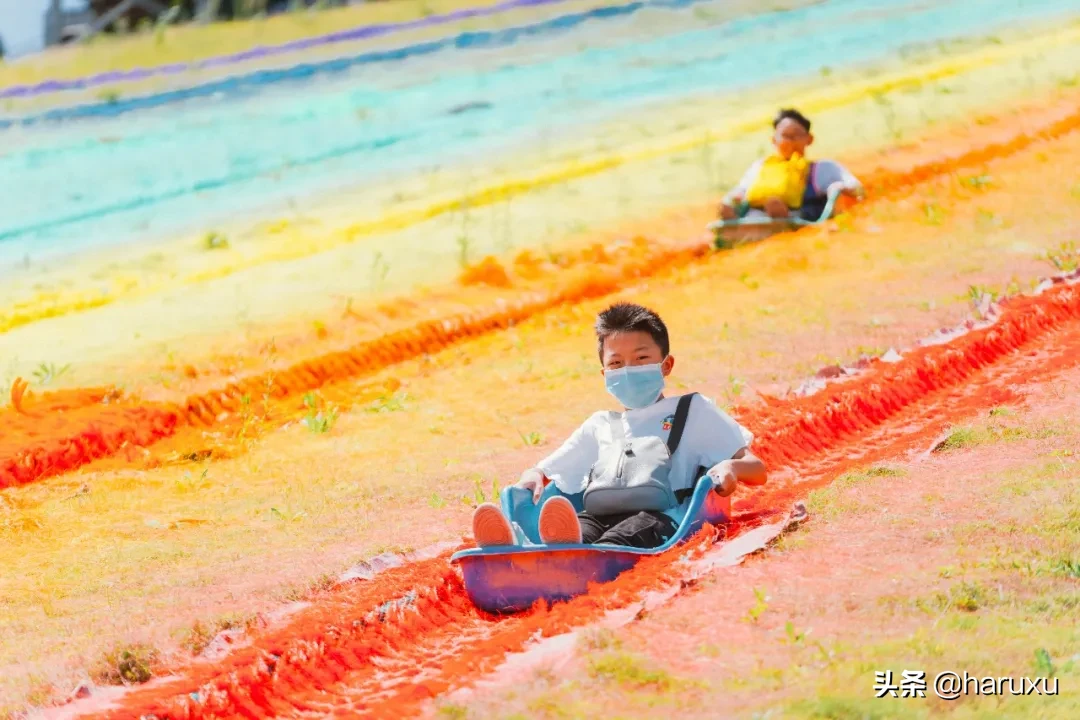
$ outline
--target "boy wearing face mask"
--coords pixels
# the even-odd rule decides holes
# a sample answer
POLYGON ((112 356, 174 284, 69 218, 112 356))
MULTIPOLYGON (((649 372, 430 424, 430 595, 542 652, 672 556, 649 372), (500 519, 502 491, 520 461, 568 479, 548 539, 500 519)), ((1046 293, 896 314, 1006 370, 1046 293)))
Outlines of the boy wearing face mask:
POLYGON ((788 217, 795 211, 806 221, 817 221, 824 212, 829 188, 835 186, 844 195, 858 200, 865 193, 861 184, 846 168, 833 160, 807 161, 806 151, 814 140, 809 119, 796 109, 781 109, 773 121, 774 132, 772 141, 776 151, 773 155, 756 161, 746 172, 736 187, 725 196, 720 207, 720 217, 724 220, 763 214, 776 219, 788 217))
MULTIPOLYGON (((759 486, 767 481, 764 464, 748 450, 753 436, 704 396, 690 397, 680 439, 671 439, 680 398, 663 396, 665 380, 674 367, 666 326, 656 313, 639 305, 619 302, 600 313, 595 326, 605 386, 625 409, 617 418, 604 411, 593 414, 556 451, 522 474, 517 486, 531 491, 537 503, 547 481, 555 482, 560 491, 569 495, 585 491, 599 459, 616 443, 635 438, 656 438, 678 446, 671 454, 667 480, 678 504, 690 496, 701 473, 707 471, 721 496, 731 495, 740 482, 759 486)), ((676 508, 596 514, 587 512, 577 513, 566 497, 551 497, 541 509, 538 530, 545 544, 600 543, 646 548, 659 547, 677 531, 676 508)), ((480 546, 512 545, 514 532, 498 507, 488 502, 477 508, 473 521, 474 536, 480 546)))

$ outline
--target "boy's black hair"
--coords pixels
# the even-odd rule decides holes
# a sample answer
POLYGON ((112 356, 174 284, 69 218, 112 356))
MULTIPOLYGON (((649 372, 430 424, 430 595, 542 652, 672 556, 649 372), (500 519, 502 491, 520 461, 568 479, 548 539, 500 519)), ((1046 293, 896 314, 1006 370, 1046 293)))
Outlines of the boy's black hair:
POLYGON ((809 133, 812 126, 810 120, 797 110, 790 108, 784 108, 779 111, 773 122, 774 130, 784 119, 790 119, 801 125, 809 133))
POLYGON ((614 334, 630 332, 647 332, 660 348, 665 358, 669 354, 670 348, 668 331, 662 319, 653 311, 640 305, 629 303, 616 303, 600 313, 595 324, 600 359, 603 363, 604 340, 614 334))

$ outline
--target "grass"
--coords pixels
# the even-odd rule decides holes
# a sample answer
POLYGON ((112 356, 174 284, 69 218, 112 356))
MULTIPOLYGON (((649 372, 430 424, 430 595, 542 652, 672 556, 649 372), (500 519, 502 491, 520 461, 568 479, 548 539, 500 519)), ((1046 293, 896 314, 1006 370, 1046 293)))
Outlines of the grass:
POLYGON ((96 684, 113 685, 129 685, 145 683, 154 677, 153 668, 159 657, 158 651, 150 646, 138 644, 136 645, 117 647, 105 654, 91 672, 91 678, 96 684))
MULTIPOLYGON (((108 464, 79 475, 3 492, 13 509, 3 511, 0 594, 11 601, 0 606, 0 622, 12 639, 0 647, 0 688, 10 694, 36 666, 59 667, 71 648, 89 658, 126 637, 132 626, 146 628, 159 648, 177 628, 190 628, 194 619, 250 609, 288 584, 304 582, 337 565, 333 553, 373 551, 376 521, 393 516, 393 529, 418 545, 459 536, 468 519, 462 496, 489 495, 492 477, 507 480, 543 452, 493 420, 494 408, 512 414, 521 428, 542 428, 549 437, 562 438, 608 401, 595 371, 574 376, 585 358, 596 363, 588 323, 606 298, 577 306, 575 323, 555 323, 560 313, 550 313, 514 327, 523 349, 515 351, 509 332, 479 338, 431 358, 431 363, 405 363, 388 372, 408 381, 408 397, 391 395, 338 417, 331 432, 317 435, 300 428, 267 431, 247 454, 201 467, 146 467, 139 456, 123 468, 108 464), (237 577, 251 583, 251 593, 238 600, 228 588, 237 577), (520 366, 523 352, 544 372, 524 373, 520 366), (441 433, 415 432, 437 420, 441 433), (452 474, 445 469, 450 458, 458 461, 452 474), (84 483, 90 490, 72 498, 84 483)), ((977 282, 1005 282, 1029 257, 1005 256, 1009 241, 979 236, 950 217, 938 228, 926 229, 905 220, 882 234, 865 233, 858 223, 850 240, 878 258, 899 246, 909 249, 905 259, 869 265, 851 254, 848 241, 817 246, 812 238, 797 235, 775 245, 763 244, 752 253, 698 263, 696 276, 656 277, 634 290, 638 301, 656 306, 678 335, 678 376, 698 375, 706 392, 720 393, 733 376, 755 388, 774 375, 786 383, 801 376, 795 365, 817 351, 840 358, 856 347, 882 343, 882 335, 867 320, 886 313, 910 322, 910 305, 922 298, 959 296, 974 279, 960 271, 970 256, 987 257, 977 282), (723 298, 724 307, 770 306, 777 312, 761 316, 724 311, 702 298, 723 298), (744 272, 767 280, 754 290, 738 280, 744 272), (793 258, 810 258, 810 266, 792 266, 793 258), (766 359, 759 350, 779 350, 766 359)), ((914 339, 959 308, 952 300, 894 331, 914 339)), ((1013 190, 1027 171, 1020 160, 993 164, 993 173, 1013 190)), ((1025 235, 1044 237, 1040 216, 1025 212, 1016 216, 1025 235)), ((258 391, 247 401, 253 415, 261 418, 263 402, 258 391)), ((989 187, 979 201, 1004 202, 1008 198, 989 187)), ((216 441, 200 435, 204 448, 216 441)))
POLYGON ((810 515, 828 522, 844 517, 863 514, 873 511, 872 507, 862 502, 858 495, 849 491, 874 478, 881 477, 902 477, 904 470, 886 466, 873 466, 860 471, 846 473, 837 478, 828 486, 812 491, 807 498, 807 508, 810 515))
POLYGON ((243 629, 249 626, 255 617, 248 614, 228 614, 210 622, 196 621, 186 633, 180 645, 191 654, 196 655, 200 654, 218 634, 226 630, 243 629))
MULTIPOLYGON (((951 429, 946 437, 934 448, 934 452, 946 452, 973 448, 997 442, 1012 442, 1028 440, 1052 438, 1062 431, 1056 424, 1042 422, 1032 426, 992 422, 979 425, 960 426, 951 429)), ((990 411, 990 417, 1010 417, 1008 409, 995 408, 990 411)))

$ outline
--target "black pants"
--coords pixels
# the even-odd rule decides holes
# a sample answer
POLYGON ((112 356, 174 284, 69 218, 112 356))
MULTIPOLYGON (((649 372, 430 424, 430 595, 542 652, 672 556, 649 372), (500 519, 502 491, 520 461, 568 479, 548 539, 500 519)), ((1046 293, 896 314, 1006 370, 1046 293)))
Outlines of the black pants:
POLYGON ((582 511, 578 516, 582 534, 582 542, 587 544, 602 543, 642 548, 653 548, 664 544, 677 531, 677 525, 668 515, 658 511, 641 511, 643 512, 595 516, 582 511))

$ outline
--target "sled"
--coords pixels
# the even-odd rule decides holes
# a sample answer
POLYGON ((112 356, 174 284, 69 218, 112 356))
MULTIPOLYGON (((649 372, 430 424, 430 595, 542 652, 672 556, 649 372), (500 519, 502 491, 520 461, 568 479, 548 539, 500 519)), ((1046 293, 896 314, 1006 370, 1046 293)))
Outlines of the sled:
MULTIPOLYGON (((826 204, 818 220, 806 220, 800 217, 797 212, 785 218, 774 218, 756 215, 728 220, 718 220, 708 225, 708 229, 713 235, 713 244, 716 249, 728 249, 741 245, 762 240, 781 232, 792 231, 805 227, 824 224, 833 217, 835 206, 842 191, 840 187, 829 187, 827 194, 826 204)), ((748 208, 744 206, 740 210, 744 215, 748 208)))
POLYGON ((692 537, 705 524, 724 525, 730 521, 731 499, 716 494, 712 479, 705 475, 698 480, 692 495, 675 510, 680 517, 677 531, 663 546, 649 549, 600 544, 543 545, 537 529, 540 508, 549 498, 559 495, 567 498, 579 512, 583 509, 583 494, 564 495, 552 482, 545 488, 539 504, 534 504, 531 491, 515 487, 504 488, 500 497, 503 514, 510 519, 518 545, 466 549, 453 554, 451 561, 461 566, 465 587, 470 598, 477 607, 489 613, 502 614, 524 611, 541 599, 551 602, 565 601, 587 592, 589 584, 610 582, 632 567, 643 557, 662 553, 692 537))

